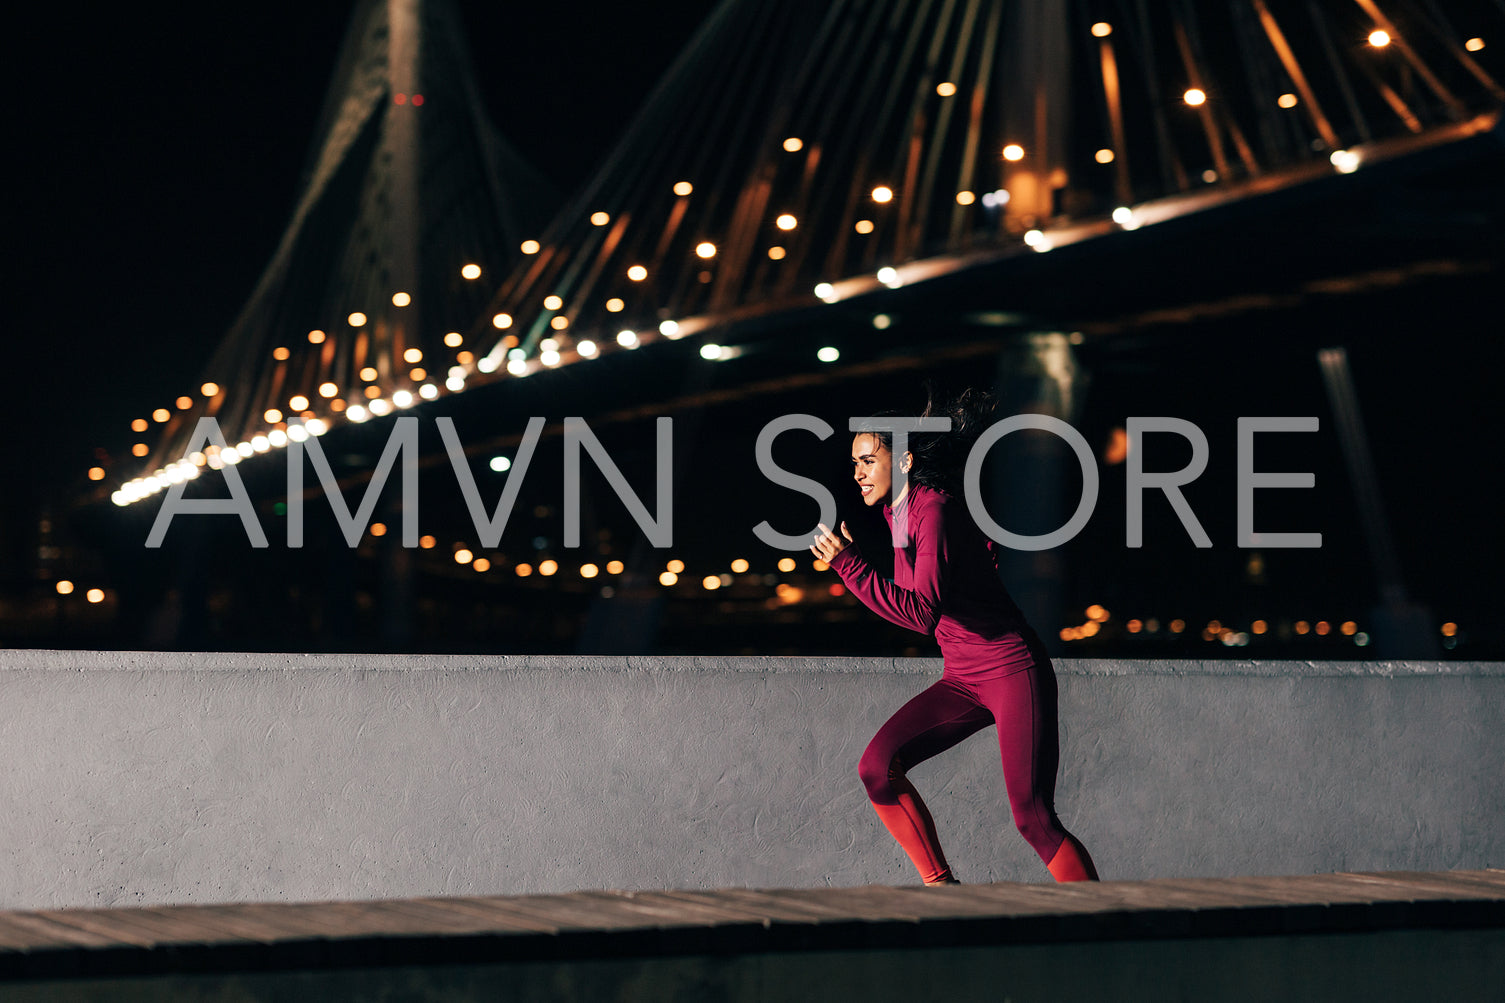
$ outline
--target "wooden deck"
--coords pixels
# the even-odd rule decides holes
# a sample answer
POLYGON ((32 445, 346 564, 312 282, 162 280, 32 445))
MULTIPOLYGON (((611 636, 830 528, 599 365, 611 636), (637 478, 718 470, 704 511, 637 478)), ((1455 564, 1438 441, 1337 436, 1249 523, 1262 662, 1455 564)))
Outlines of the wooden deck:
POLYGON ((1427 873, 1343 873, 1307 876, 1160 880, 1059 886, 1014 884, 773 890, 659 891, 592 891, 567 894, 292 904, 240 904, 0 912, 0 979, 35 981, 235 972, 302 971, 437 965, 490 965, 525 962, 833 951, 887 951, 1000 945, 1428 930, 1505 931, 1505 869, 1427 873))

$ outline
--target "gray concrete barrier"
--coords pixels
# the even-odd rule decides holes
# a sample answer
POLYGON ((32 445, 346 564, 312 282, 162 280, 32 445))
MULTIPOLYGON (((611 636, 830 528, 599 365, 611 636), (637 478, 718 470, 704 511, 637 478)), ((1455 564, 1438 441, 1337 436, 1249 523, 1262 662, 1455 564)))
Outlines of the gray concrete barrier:
MULTIPOLYGON (((910 865, 876 820, 857 779, 856 763, 869 737, 893 710, 939 675, 940 661, 913 659, 227 654, 0 651, 0 908, 548 892, 588 888, 691 888, 915 883, 910 865)), ((1061 661, 1060 816, 1091 849, 1105 878, 1505 867, 1505 663, 1061 661)), ((1048 873, 1012 827, 991 729, 910 773, 931 806, 950 860, 963 881, 1049 881, 1048 873)))

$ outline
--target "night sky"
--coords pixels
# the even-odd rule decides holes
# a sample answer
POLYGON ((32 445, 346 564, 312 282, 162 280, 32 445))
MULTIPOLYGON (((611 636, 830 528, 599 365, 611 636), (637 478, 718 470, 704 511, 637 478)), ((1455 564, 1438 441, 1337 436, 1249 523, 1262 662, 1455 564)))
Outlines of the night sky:
MULTIPOLYGON (((6 466, 52 483, 81 483, 97 446, 119 447, 133 418, 197 385, 199 371, 251 291, 284 230, 352 4, 259 2, 243 4, 73 8, 34 4, 10 35, 11 197, 6 201, 7 299, 20 302, 5 342, 27 432, 6 437, 6 466)), ((459 3, 481 88, 499 132, 566 194, 588 178, 654 85, 715 4, 707 0, 632 5, 564 1, 544 4, 459 3)), ((23 514, 13 488, 6 523, 23 514)))

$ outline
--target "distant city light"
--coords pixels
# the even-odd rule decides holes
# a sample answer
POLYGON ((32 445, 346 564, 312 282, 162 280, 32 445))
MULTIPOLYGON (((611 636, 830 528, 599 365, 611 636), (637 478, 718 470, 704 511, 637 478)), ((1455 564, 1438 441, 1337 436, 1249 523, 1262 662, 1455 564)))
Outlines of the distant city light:
POLYGON ((646 268, 641 265, 634 265, 629 267, 626 274, 628 278, 633 281, 638 282, 645 280, 648 273, 646 268))
POLYGON ((413 364, 422 361, 423 355, 422 350, 416 347, 412 347, 405 350, 403 354, 403 358, 406 363, 413 364))
POLYGON ((673 189, 674 194, 681 196, 689 196, 693 191, 693 186, 691 182, 687 181, 681 181, 674 184, 673 189))
POLYGON ((362 405, 351 405, 345 413, 347 418, 351 421, 357 423, 362 423, 368 420, 371 415, 362 405))
POLYGON ((777 566, 779 571, 787 573, 795 570, 796 562, 793 558, 785 557, 779 560, 777 566))
POLYGON ((798 225, 798 220, 794 215, 786 213, 778 216, 775 222, 777 227, 781 230, 786 231, 794 230, 798 225))
POLYGON ((432 400, 437 398, 439 394, 438 387, 431 383, 424 383, 419 389, 419 396, 425 400, 432 400))
POLYGON ((696 255, 703 259, 710 259, 716 256, 717 249, 714 243, 707 241, 697 244, 695 251, 696 255))
POLYGON ((59 580, 55 586, 56 592, 60 595, 66 595, 70 594, 74 591, 75 587, 73 582, 66 580, 59 580))
POLYGON ((557 310, 561 308, 563 304, 562 298, 556 294, 549 294, 543 301, 544 308, 550 310, 557 310))
POLYGON ((136 432, 143 432, 147 430, 149 426, 147 420, 143 418, 137 418, 132 421, 131 425, 131 429, 136 432))
POLYGON ((97 604, 102 602, 106 596, 102 589, 92 588, 87 591, 85 598, 90 604, 97 604))
POLYGON ((882 330, 889 328, 892 323, 892 319, 890 315, 881 313, 873 315, 871 323, 875 329, 882 330))
POLYGON ((558 562, 552 559, 545 559, 539 563, 538 570, 541 575, 550 576, 556 573, 558 569, 558 562))
POLYGON ((463 336, 458 332, 448 332, 444 338, 444 344, 448 347, 454 348, 460 346, 463 342, 463 336))
POLYGON ((491 566, 491 561, 484 557, 477 557, 471 564, 472 569, 480 574, 490 570, 491 566))
POLYGON ((1113 29, 1109 23, 1105 22, 1095 22, 1091 28, 1091 32, 1094 37, 1102 38, 1111 35, 1113 29))
POLYGON ((1123 225, 1130 223, 1133 219, 1133 212, 1129 207, 1123 206, 1119 206, 1114 209, 1112 215, 1113 222, 1123 225))
POLYGON ((556 351, 542 351, 539 356, 539 360, 543 365, 552 367, 558 365, 560 361, 560 354, 556 351))
POLYGON ((1115 158, 1115 154, 1113 150, 1107 148, 1103 148, 1096 151, 1095 156, 1096 162, 1100 164, 1107 164, 1112 162, 1115 158))
POLYGON ((816 296, 822 300, 829 303, 835 301, 836 297, 834 287, 829 283, 823 282, 816 285, 813 291, 816 296))
POLYGON ((957 193, 954 200, 960 205, 965 206, 973 204, 976 200, 976 195, 973 191, 964 190, 957 193))
POLYGON ((523 376, 527 374, 528 368, 526 361, 523 359, 511 359, 507 365, 507 370, 511 375, 518 376, 523 376))
POLYGON ((338 389, 337 385, 331 382, 326 382, 320 385, 319 390, 320 395, 326 399, 335 397, 338 393, 338 389))
POLYGON ((1381 48, 1389 45, 1391 41, 1391 37, 1385 30, 1374 30, 1369 35, 1367 40, 1370 45, 1377 48, 1381 48))
POLYGON ((519 563, 514 570, 518 577, 528 577, 532 575, 534 570, 531 564, 525 563, 519 563))
POLYGON ((164 423, 170 419, 170 412, 165 408, 158 408, 153 411, 152 416, 153 420, 159 423, 164 423))
POLYGON ((368 321, 367 315, 361 312, 357 311, 349 314, 347 320, 349 326, 356 328, 364 326, 368 321))
POLYGON ((594 357, 598 351, 596 343, 588 339, 577 342, 576 350, 579 355, 586 358, 594 357))
POLYGON ((286 361, 290 356, 290 350, 282 345, 273 349, 273 359, 279 361, 286 361))
POLYGON ((621 330, 616 336, 616 340, 619 345, 625 348, 636 348, 639 343, 636 333, 631 330, 621 330))
POLYGON ((266 410, 263 416, 265 421, 271 424, 274 424, 281 421, 283 417, 282 412, 278 409, 272 408, 266 410))
POLYGON ((489 466, 492 471, 500 473, 508 471, 511 466, 511 461, 509 457, 503 455, 499 455, 492 458, 489 462, 489 466))
POLYGON ((865 235, 873 232, 875 225, 873 221, 865 219, 855 221, 854 229, 857 233, 865 235))
POLYGON ((495 315, 492 319, 493 326, 498 329, 508 329, 513 323, 513 319, 510 314, 503 312, 495 315))
POLYGON ((1467 51, 1472 52, 1482 51, 1485 47, 1484 39, 1477 37, 1469 38, 1465 43, 1465 47, 1467 51))
POLYGON ((392 403, 399 408, 407 408, 412 406, 416 401, 413 394, 409 391, 405 390, 398 390, 392 394, 392 403))
POLYGON ((1297 96, 1293 93, 1288 92, 1280 95, 1277 100, 1278 106, 1283 109, 1288 109, 1296 107, 1298 100, 1297 96))
POLYGON ((1016 162, 1023 159, 1025 152, 1022 146, 1018 144, 1008 144, 1003 148, 1002 155, 1005 160, 1012 162, 1016 162))
POLYGON ((661 334, 672 339, 679 337, 679 326, 677 322, 673 320, 663 320, 658 327, 661 334))
POLYGON ((456 563, 463 565, 471 563, 474 557, 473 552, 465 548, 460 548, 453 553, 453 558, 456 563))
POLYGON ((886 266, 879 269, 876 274, 877 279, 886 286, 890 288, 897 288, 903 284, 896 269, 890 266, 886 266))
POLYGON ((722 347, 716 344, 707 343, 703 345, 700 350, 700 354, 703 359, 710 360, 720 360, 722 353, 722 347))
POLYGON ((784 140, 782 147, 787 152, 797 152, 802 149, 803 143, 801 139, 797 137, 789 137, 784 140))
POLYGON ((462 277, 468 280, 474 280, 479 278, 483 272, 479 265, 472 263, 468 263, 462 267, 461 272, 462 277))
POLYGON ((88 469, 88 479, 92 481, 99 481, 104 479, 106 475, 105 470, 101 467, 95 466, 88 469))
POLYGON ((207 382, 201 385, 201 394, 207 398, 211 398, 217 395, 220 389, 216 383, 212 382, 207 382))
POLYGON ((391 301, 394 306, 401 308, 410 305, 412 298, 407 292, 400 291, 393 294, 391 301))
POLYGON ((817 356, 820 362, 829 363, 836 362, 840 356, 839 349, 829 346, 818 349, 817 356))
POLYGON ((603 211, 597 211, 591 215, 590 222, 594 225, 599 227, 607 225, 610 221, 610 215, 603 211))
POLYGON ((1190 106, 1200 106, 1206 102, 1207 97, 1204 91, 1198 88, 1189 88, 1184 92, 1183 99, 1186 104, 1190 106))
POLYGON ((520 246, 520 252, 526 255, 530 255, 538 253, 541 248, 540 243, 536 240, 530 239, 522 242, 520 246))
POLYGON ((555 316, 550 319, 550 328, 557 331, 563 330, 569 326, 569 318, 563 314, 555 316))
POLYGON ((607 300, 605 304, 605 309, 609 312, 621 312, 625 307, 625 302, 620 298, 613 298, 607 300))
POLYGON ((937 96, 948 97, 952 96, 957 92, 957 88, 955 84, 949 81, 938 83, 936 89, 937 96))
POLYGON ((597 577, 601 571, 596 564, 591 563, 583 564, 580 570, 581 577, 589 579, 597 577))
POLYGON ((887 186, 880 185, 872 189, 871 193, 871 197, 874 202, 881 203, 888 203, 893 199, 894 195, 892 189, 887 186))
POLYGON ((315 345, 323 343, 326 339, 327 335, 323 330, 316 329, 308 332, 307 337, 308 342, 315 345))

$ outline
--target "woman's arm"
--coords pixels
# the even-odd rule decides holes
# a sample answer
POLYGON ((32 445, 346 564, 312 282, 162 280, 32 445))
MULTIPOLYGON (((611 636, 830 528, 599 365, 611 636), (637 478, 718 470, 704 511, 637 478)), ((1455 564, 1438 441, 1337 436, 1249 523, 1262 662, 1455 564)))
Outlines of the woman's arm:
POLYGON ((851 544, 841 548, 827 561, 847 586, 868 607, 891 622, 922 633, 932 634, 939 620, 946 568, 946 545, 944 520, 940 505, 922 514, 911 511, 910 534, 916 550, 912 588, 906 589, 879 575, 851 544))

